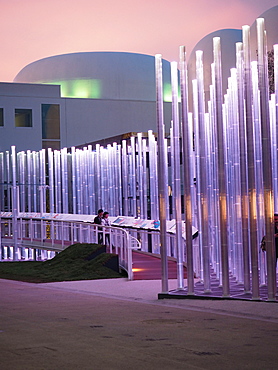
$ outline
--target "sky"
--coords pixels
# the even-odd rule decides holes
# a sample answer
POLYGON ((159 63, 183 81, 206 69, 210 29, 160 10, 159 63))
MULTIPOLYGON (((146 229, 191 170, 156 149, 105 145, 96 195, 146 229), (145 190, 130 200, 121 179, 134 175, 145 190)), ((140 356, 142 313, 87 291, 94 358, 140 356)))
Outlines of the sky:
POLYGON ((19 71, 26 65, 36 60, 55 55, 75 52, 90 51, 109 51, 132 52, 152 55, 161 54, 163 58, 172 61, 178 59, 179 46, 185 45, 188 55, 200 39, 214 31, 225 28, 235 28, 239 29, 246 24, 251 26, 255 19, 268 9, 278 4, 278 0, 108 0, 0 0, 0 36, 1 54, 0 82, 11 82, 19 71))

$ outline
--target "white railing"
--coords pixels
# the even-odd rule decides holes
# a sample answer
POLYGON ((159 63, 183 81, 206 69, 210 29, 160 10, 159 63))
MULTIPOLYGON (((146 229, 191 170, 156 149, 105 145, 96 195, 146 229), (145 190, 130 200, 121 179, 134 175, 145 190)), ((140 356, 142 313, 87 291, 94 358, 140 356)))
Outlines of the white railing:
POLYGON ((107 252, 118 254, 120 268, 126 270, 128 275, 129 280, 133 280, 132 263, 132 249, 138 249, 140 245, 139 241, 129 234, 127 230, 117 227, 96 225, 91 223, 74 221, 57 220, 38 218, 18 218, 17 221, 16 233, 13 232, 12 218, 1 218, 0 253, 0 261, 2 261, 2 246, 10 248, 9 252, 4 251, 4 258, 8 253, 10 260, 26 259, 29 255, 33 256, 36 249, 44 251, 60 252, 70 245, 76 243, 99 243, 100 241, 107 246, 107 252), (33 252, 26 252, 26 249, 33 250, 33 252))

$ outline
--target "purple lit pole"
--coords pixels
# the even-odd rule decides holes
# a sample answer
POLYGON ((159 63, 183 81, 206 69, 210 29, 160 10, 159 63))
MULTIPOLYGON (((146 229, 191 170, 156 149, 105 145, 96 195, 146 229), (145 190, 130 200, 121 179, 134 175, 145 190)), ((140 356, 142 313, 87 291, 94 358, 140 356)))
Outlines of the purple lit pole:
POLYGON ((172 61, 171 66, 171 72, 172 94, 172 107, 173 129, 174 163, 174 198, 175 208, 176 230, 177 263, 178 289, 184 289, 184 272, 183 268, 184 254, 184 243, 182 237, 181 196, 180 164, 180 136, 179 123, 178 100, 178 78, 177 63, 172 61))
POLYGON ((205 117, 204 88, 203 59, 203 51, 196 51, 196 69, 197 91, 198 113, 198 129, 200 165, 197 181, 200 185, 200 220, 202 244, 204 277, 204 292, 211 292, 210 279, 210 255, 208 233, 208 186, 207 179, 207 147, 206 140, 205 117))
POLYGON ((122 177, 123 179, 122 184, 123 202, 123 206, 122 215, 128 216, 129 215, 128 208, 128 178, 127 159, 127 153, 126 140, 123 140, 122 143, 122 177))
POLYGON ((183 166, 184 200, 184 204, 186 240, 186 250, 187 272, 188 294, 190 295, 194 294, 194 277, 193 256, 192 233, 192 208, 191 185, 191 177, 192 177, 190 163, 192 159, 191 156, 191 144, 193 137, 189 126, 188 107, 188 83, 187 76, 186 55, 185 46, 180 46, 180 74, 181 96, 182 131, 182 150, 183 166))
MULTIPOLYGON (((274 45, 274 73, 275 93, 275 109, 274 116, 276 120, 275 124, 274 122, 276 135, 278 134, 278 44, 274 45)), ((275 154, 275 159, 273 165, 277 164, 277 150, 275 154)), ((275 137, 276 143, 276 147, 278 147, 278 141, 277 136, 275 137)), ((278 194, 275 194, 276 200, 276 205, 278 202, 278 194)), ((275 207, 275 213, 278 213, 278 205, 276 209, 275 207)))
POLYGON ((220 38, 216 36, 213 40, 214 65, 215 71, 214 75, 215 79, 214 83, 215 89, 215 113, 217 132, 218 163, 219 196, 220 214, 220 236, 221 258, 222 275, 223 293, 223 297, 227 297, 230 295, 229 280, 228 244, 227 227, 227 190, 226 181, 225 158, 225 138, 223 128, 222 103, 222 79, 221 56, 221 51, 220 38))
POLYGON ((139 212, 138 217, 140 218, 144 218, 144 207, 143 203, 144 199, 143 192, 144 187, 143 178, 143 160, 142 141, 142 133, 138 133, 137 136, 137 144, 138 148, 137 153, 138 151, 137 161, 137 165, 138 171, 137 169, 138 177, 138 182, 139 190, 138 188, 139 194, 139 205, 138 210, 139 212))
POLYGON ((16 181, 17 183, 16 162, 16 155, 15 146, 11 146, 11 153, 12 173, 12 227, 13 233, 14 253, 14 260, 17 261, 18 259, 18 230, 17 223, 18 211, 17 192, 17 188, 16 181))
POLYGON ((159 202, 160 235, 160 248, 162 268, 162 293, 168 293, 168 267, 167 258, 166 217, 166 210, 167 190, 165 184, 165 168, 164 164, 166 163, 164 141, 165 134, 163 108, 163 93, 162 70, 162 59, 161 55, 155 55, 156 83, 156 105, 157 111, 158 151, 158 180, 159 202))
POLYGON ((260 96, 261 114, 262 153, 263 169, 264 195, 265 219, 267 262, 268 290, 268 300, 275 300, 276 288, 275 257, 274 222, 274 208, 273 189, 272 168, 271 147, 269 107, 268 104, 269 96, 267 67, 267 58, 265 37, 264 22, 264 18, 259 18, 257 21, 258 58, 258 72, 260 96))
POLYGON ((244 66, 244 88, 246 122, 247 140, 247 152, 248 174, 249 209, 249 215, 251 254, 252 287, 252 299, 259 299, 259 287, 258 264, 258 246, 257 229, 256 194, 255 175, 254 152, 254 143, 253 139, 254 131, 253 126, 252 103, 251 67, 250 58, 250 26, 242 26, 243 36, 243 44, 244 66))
POLYGON ((244 108, 244 75, 243 52, 243 48, 242 43, 236 43, 237 73, 238 95, 238 106, 239 132, 240 163, 241 185, 241 206, 242 228, 243 256, 243 262, 244 288, 245 292, 250 292, 250 267, 249 244, 249 230, 248 222, 249 218, 248 197, 248 191, 247 164, 246 126, 244 108))

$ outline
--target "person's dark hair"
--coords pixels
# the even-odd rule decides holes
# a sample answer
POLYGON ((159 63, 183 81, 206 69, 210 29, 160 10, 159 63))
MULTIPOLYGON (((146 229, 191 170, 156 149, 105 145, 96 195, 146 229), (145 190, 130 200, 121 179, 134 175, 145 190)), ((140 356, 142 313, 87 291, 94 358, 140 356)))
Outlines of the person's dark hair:
POLYGON ((108 213, 107 211, 103 213, 103 217, 107 215, 109 215, 109 211, 108 213))
POLYGON ((98 214, 103 213, 103 209, 99 209, 98 212, 98 214))

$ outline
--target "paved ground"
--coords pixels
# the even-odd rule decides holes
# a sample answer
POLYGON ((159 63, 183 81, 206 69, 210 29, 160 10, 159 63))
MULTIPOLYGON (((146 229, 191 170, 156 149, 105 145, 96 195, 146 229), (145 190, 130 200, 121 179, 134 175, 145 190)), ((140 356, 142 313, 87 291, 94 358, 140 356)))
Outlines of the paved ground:
MULTIPOLYGON (((278 304, 269 302, 196 300, 157 300, 157 295, 161 290, 161 281, 128 281, 124 279, 85 281, 42 284, 33 284, 4 280, 0 280, 0 370, 79 369, 163 369, 253 369, 277 369, 278 357, 278 304)), ((176 280, 170 280, 170 289, 176 288, 176 280)))

